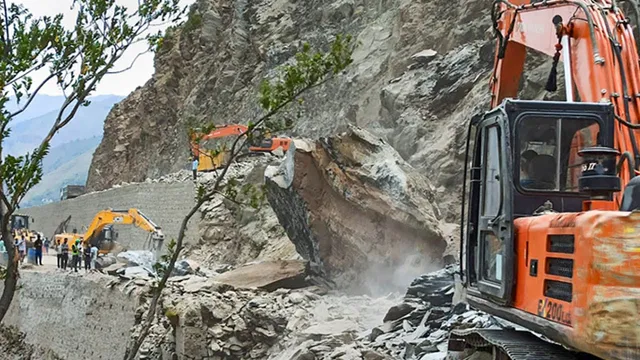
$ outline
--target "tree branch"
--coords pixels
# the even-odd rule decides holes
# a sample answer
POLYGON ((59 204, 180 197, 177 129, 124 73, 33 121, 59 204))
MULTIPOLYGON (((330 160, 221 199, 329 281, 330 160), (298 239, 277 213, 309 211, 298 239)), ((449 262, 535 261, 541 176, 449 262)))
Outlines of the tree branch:
POLYGON ((5 206, 9 209, 11 208, 11 206, 4 192, 5 191, 0 191, 0 197, 5 206))
POLYGON ((5 36, 4 40, 5 44, 5 59, 8 59, 10 57, 11 49, 11 45, 9 25, 9 20, 7 7, 6 0, 3 0, 4 18, 5 32, 5 36))
POLYGON ((26 110, 31 103, 35 98, 39 92, 44 86, 48 82, 53 78, 57 76, 63 72, 80 56, 81 52, 71 58, 62 68, 62 69, 57 72, 52 73, 40 83, 40 84, 33 92, 29 97, 23 107, 14 113, 8 116, 9 120, 13 118, 26 110))
POLYGON ((147 326, 144 327, 139 337, 136 339, 131 347, 127 347, 124 357, 125 360, 134 360, 140 347, 148 335, 154 318, 156 314, 157 305, 163 289, 164 289, 169 278, 181 251, 184 238, 188 223, 193 216, 203 204, 212 198, 208 196, 204 196, 199 199, 182 221, 179 231, 178 238, 176 242, 176 248, 171 258, 168 266, 156 288, 154 295, 151 300, 146 318, 146 322, 147 326))
POLYGON ((129 70, 133 67, 138 58, 143 55, 150 52, 149 50, 145 50, 145 51, 138 53, 129 66, 126 68, 119 70, 107 72, 107 74, 117 74, 128 71, 129 70))
POLYGON ((56 73, 52 73, 46 78, 41 83, 34 91, 29 97, 23 107, 17 111, 13 113, 8 116, 8 120, 9 120, 20 114, 25 111, 45 84, 48 82, 57 75, 56 73))

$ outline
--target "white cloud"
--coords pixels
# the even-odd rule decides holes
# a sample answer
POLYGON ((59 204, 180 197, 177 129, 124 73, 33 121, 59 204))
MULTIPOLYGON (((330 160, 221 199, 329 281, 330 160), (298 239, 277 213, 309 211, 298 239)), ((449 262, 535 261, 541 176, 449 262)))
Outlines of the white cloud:
MULTIPOLYGON (((154 74, 153 53, 146 53, 138 58, 132 68, 125 72, 118 74, 108 75, 99 83, 94 95, 106 94, 127 95, 137 87, 142 85, 154 74)), ((64 17, 64 25, 70 27, 74 24, 76 16, 76 10, 71 8, 73 0, 13 0, 14 3, 22 4, 27 8, 37 17, 47 15, 52 16, 61 12, 64 17)), ((115 66, 114 70, 126 69, 133 61, 138 54, 146 50, 148 44, 141 42, 131 46, 115 66)), ((62 93, 53 80, 43 88, 41 94, 59 95, 62 93)), ((117 0, 118 4, 124 5, 130 8, 137 6, 139 0, 117 0)), ((42 81, 48 74, 44 69, 34 76, 34 84, 39 84, 38 80, 42 81)), ((154 27, 153 31, 163 30, 171 24, 164 24, 166 25, 154 27)), ((189 5, 195 0, 181 0, 181 6, 189 5)))

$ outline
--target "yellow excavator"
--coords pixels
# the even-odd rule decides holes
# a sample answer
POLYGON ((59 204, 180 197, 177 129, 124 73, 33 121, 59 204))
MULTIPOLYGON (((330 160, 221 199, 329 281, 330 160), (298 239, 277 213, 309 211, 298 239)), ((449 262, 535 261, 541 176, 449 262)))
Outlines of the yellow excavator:
POLYGON ((56 244, 62 243, 66 240, 70 248, 77 239, 82 240, 83 246, 90 246, 95 245, 99 250, 99 254, 106 254, 111 252, 114 248, 114 241, 111 229, 112 225, 120 224, 125 225, 134 225, 150 233, 150 236, 154 243, 162 242, 164 238, 161 228, 152 221, 137 209, 132 208, 127 210, 117 210, 109 209, 103 210, 97 213, 84 234, 72 233, 64 233, 55 235, 56 244))

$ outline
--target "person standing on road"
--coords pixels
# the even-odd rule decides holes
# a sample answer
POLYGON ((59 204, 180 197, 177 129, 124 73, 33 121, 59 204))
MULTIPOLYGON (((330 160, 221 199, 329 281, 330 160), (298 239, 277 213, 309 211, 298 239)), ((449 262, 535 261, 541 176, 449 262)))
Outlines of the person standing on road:
POLYGON ((94 245, 96 244, 92 245, 90 249, 91 263, 91 268, 92 270, 96 270, 96 261, 98 253, 98 249, 96 245, 94 245))
POLYGON ((67 269, 68 262, 69 246, 66 238, 60 246, 61 250, 61 265, 63 270, 67 269))
POLYGON ((72 246, 71 253, 72 251, 72 266, 74 270, 74 272, 78 272, 78 270, 80 259, 80 248, 79 250, 80 240, 78 239, 77 238, 75 242, 72 246))
POLYGON ((49 254, 50 240, 47 238, 45 238, 44 243, 45 253, 48 255, 49 254))
POLYGON ((58 241, 56 241, 55 244, 55 248, 57 255, 57 267, 60 269, 62 269, 62 243, 58 241))
POLYGON ((197 178, 197 171, 199 163, 198 157, 194 155, 192 163, 193 179, 196 180, 197 178))
POLYGON ((78 268, 81 269, 82 267, 83 260, 84 254, 84 246, 83 242, 79 239, 78 238, 76 242, 78 245, 78 268), (78 242, 79 240, 79 244, 78 242))
POLYGON ((84 258, 85 265, 84 266, 85 272, 88 272, 91 268, 91 248, 88 244, 87 246, 85 246, 83 250, 84 258))
POLYGON ((26 256, 26 249, 27 251, 26 244, 26 240, 23 234, 19 239, 17 243, 17 246, 20 258, 20 262, 23 263, 26 256))
POLYGON ((34 240, 35 258, 35 265, 39 265, 42 266, 42 255, 43 242, 39 234, 38 234, 35 241, 34 240))

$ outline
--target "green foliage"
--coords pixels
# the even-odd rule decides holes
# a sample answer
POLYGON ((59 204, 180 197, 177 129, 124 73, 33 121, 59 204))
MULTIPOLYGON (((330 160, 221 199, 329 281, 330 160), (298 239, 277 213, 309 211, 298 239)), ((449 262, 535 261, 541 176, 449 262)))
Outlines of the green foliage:
MULTIPOLYGON (((55 134, 72 120, 80 107, 89 106, 88 98, 103 78, 114 72, 114 65, 133 43, 147 40, 151 45, 158 35, 148 34, 150 28, 158 23, 178 20, 182 13, 178 5, 179 0, 140 0, 137 7, 132 9, 119 5, 113 0, 73 0, 73 6, 77 15, 71 28, 62 25, 62 14, 36 18, 22 5, 10 4, 6 1, 0 2, 0 119, 0 201, 2 205, 3 224, 0 229, 10 256, 9 267, 13 266, 13 245, 8 227, 8 220, 26 193, 43 178, 42 163, 49 150, 49 144, 55 134), (28 107, 41 89, 50 81, 54 81, 66 97, 59 110, 53 124, 38 146, 24 156, 7 156, 3 151, 10 134, 11 121, 28 107), (18 110, 12 112, 6 107, 11 94, 17 98, 18 110), (45 72, 44 81, 34 83, 32 75, 39 71, 45 72)), ((0 310, 0 321, 2 321, 13 295, 6 286, 0 310)), ((17 281, 17 271, 9 271, 8 283, 17 281)))
MULTIPOLYGON (((171 239, 167 246, 167 250, 165 254, 161 256, 159 260, 153 265, 153 269, 155 270, 158 277, 164 277, 165 273, 170 270, 168 265, 171 259, 176 251, 177 247, 177 243, 175 239, 171 239)), ((161 291, 161 287, 158 287, 158 290, 161 291)))
POLYGON ((169 320, 171 324, 174 329, 178 327, 179 323, 179 316, 177 310, 174 308, 169 308, 165 310, 165 315, 169 320))

